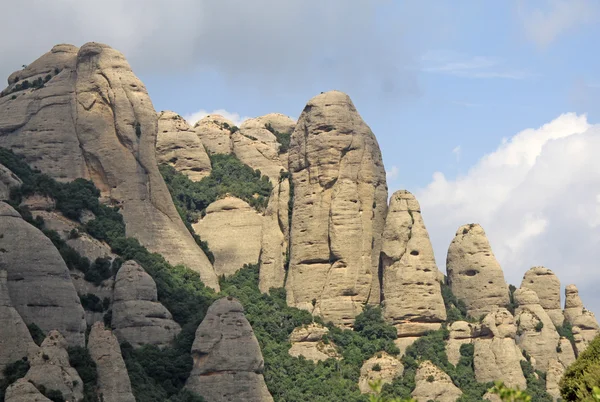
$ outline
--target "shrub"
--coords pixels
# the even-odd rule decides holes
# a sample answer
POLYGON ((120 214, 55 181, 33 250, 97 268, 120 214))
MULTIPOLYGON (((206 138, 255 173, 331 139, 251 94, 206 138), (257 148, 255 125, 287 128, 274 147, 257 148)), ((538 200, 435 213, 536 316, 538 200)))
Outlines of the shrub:
POLYGON ((82 305, 84 309, 89 311, 96 312, 103 312, 105 309, 103 304, 101 300, 96 295, 91 293, 87 293, 87 294, 79 296, 82 305))
POLYGON ((539 321, 535 326, 536 333, 537 332, 541 332, 544 326, 543 322, 539 321))
POLYGON ((271 124, 267 123, 266 125, 265 123, 265 128, 273 134, 275 135, 277 141, 280 145, 279 152, 280 154, 285 153, 289 150, 289 148, 291 137, 291 132, 289 133, 281 133, 273 128, 271 124))
POLYGON ((377 363, 373 365, 372 368, 373 371, 377 371, 377 372, 381 371, 381 365, 378 363, 377 363))
POLYGON ((13 383, 19 379, 25 376, 30 367, 28 360, 25 356, 24 358, 11 363, 6 366, 3 371, 3 378, 0 378, 0 400, 3 401, 5 392, 9 385, 13 383))
POLYGON ((579 355, 574 363, 568 367, 559 384, 562 398, 566 401, 570 401, 591 400, 594 386, 600 385, 600 337, 596 336, 584 351, 579 355))
POLYGON ((38 327, 35 323, 31 323, 27 325, 27 326, 34 342, 39 346, 41 345, 45 338, 45 334, 39 326, 38 327))
POLYGON ((98 377, 96 364, 91 357, 87 349, 82 347, 69 347, 68 349, 69 361, 70 365, 77 371, 83 383, 84 391, 84 399, 80 402, 99 402, 96 390, 97 390, 97 385, 98 377))

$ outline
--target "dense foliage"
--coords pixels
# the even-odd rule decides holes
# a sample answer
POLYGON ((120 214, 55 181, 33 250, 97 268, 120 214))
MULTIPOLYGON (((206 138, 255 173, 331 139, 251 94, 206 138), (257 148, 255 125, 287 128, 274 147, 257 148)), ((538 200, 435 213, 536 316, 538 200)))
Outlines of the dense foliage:
POLYGON ((100 401, 97 395, 97 383, 98 379, 97 368, 87 349, 82 347, 69 347, 68 349, 69 361, 70 365, 77 371, 83 383, 84 391, 84 399, 80 402, 100 402, 100 401))
POLYGON ((569 401, 592 400, 593 386, 600 386, 600 336, 597 336, 577 358, 577 359, 566 371, 560 382, 560 387, 561 395, 565 401, 569 401))
POLYGON ((29 363, 26 357, 22 359, 9 364, 4 368, 2 378, 0 378, 0 401, 4 401, 5 396, 5 392, 9 385, 21 378, 25 376, 30 367, 29 363))
POLYGON ((464 302, 455 297, 450 287, 446 282, 446 280, 442 280, 444 281, 440 281, 441 290, 447 314, 447 322, 450 323, 456 321, 467 320, 467 308, 464 302))
POLYGON ((291 138, 291 132, 289 133, 282 133, 274 129, 270 123, 266 123, 268 124, 265 124, 265 128, 273 134, 275 135, 277 141, 280 145, 279 152, 281 154, 286 153, 289 149, 290 142, 291 138))

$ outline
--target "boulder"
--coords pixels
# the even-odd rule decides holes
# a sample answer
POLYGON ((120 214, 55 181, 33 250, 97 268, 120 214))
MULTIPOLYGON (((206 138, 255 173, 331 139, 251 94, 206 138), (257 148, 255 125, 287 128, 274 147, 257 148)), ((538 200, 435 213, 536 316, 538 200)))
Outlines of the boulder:
POLYGON ((24 378, 19 379, 8 387, 5 394, 5 402, 51 402, 51 400, 47 398, 42 394, 39 391, 33 384, 24 378))
POLYGON ((565 289, 565 307, 564 311, 565 319, 571 324, 575 340, 575 349, 577 355, 587 348, 588 344, 600 333, 600 328, 593 312, 585 309, 579 295, 576 285, 568 285, 565 289))
POLYGON ((492 311, 493 307, 503 307, 509 304, 509 292, 502 270, 493 253, 483 228, 477 224, 468 224, 460 227, 457 232, 449 247, 447 258, 447 267, 448 283, 456 297, 464 301, 471 317, 477 318, 492 311))
POLYGON ((61 256, 49 238, 36 228, 23 220, 19 214, 6 203, 0 202, 0 270, 7 271, 7 287, 12 305, 26 324, 34 323, 47 333, 54 329, 60 330, 72 346, 84 346, 86 325, 84 311, 70 277, 69 271, 61 256))
POLYGON ((387 207, 387 185, 380 150, 375 136, 362 119, 348 96, 338 91, 330 91, 312 98, 304 109, 291 137, 289 156, 289 168, 293 179, 294 195, 291 228, 291 254, 286 285, 288 304, 308 311, 338 325, 350 326, 363 307, 364 303, 380 304, 380 287, 378 273, 380 251, 387 207))
POLYGON ((9 200, 11 188, 18 187, 23 183, 14 173, 4 166, 5 165, 0 164, 0 201, 4 201, 9 200))
POLYGON ((208 115, 197 122, 194 126, 194 130, 209 154, 232 154, 233 148, 231 141, 232 127, 235 127, 234 123, 220 115, 208 115))
POLYGON ((249 402, 272 402, 273 400, 267 388, 262 374, 264 367, 264 362, 259 344, 249 323, 244 314, 244 310, 240 302, 231 297, 218 299, 210 306, 204 319, 198 328, 191 352, 194 360, 194 365, 185 387, 212 402, 242 401, 249 402))
POLYGON ((368 393, 372 392, 369 383, 380 380, 382 385, 392 382, 394 378, 402 375, 404 368, 401 362, 396 357, 392 356, 385 352, 379 352, 363 363, 360 371, 359 386, 361 393, 368 393))
POLYGON ((419 366, 416 372, 415 379, 416 386, 412 393, 412 397, 420 401, 425 401, 434 400, 440 402, 454 402, 462 395, 462 391, 454 385, 449 375, 437 367, 430 361, 424 361, 419 366))
POLYGON ((114 290, 112 316, 112 327, 116 336, 120 343, 127 342, 136 347, 148 344, 162 347, 170 345, 182 328, 174 321, 170 312, 158 301, 156 284, 150 275, 148 275, 140 265, 134 261, 125 261, 116 275, 114 290))
POLYGON ((556 326, 561 326, 564 320, 564 316, 561 307, 560 292, 561 292, 559 279, 550 269, 540 266, 536 266, 528 270, 525 274, 520 287, 526 287, 536 292, 538 296, 541 305, 546 311, 556 326))
POLYGON ((288 116, 278 113, 269 113, 269 114, 255 118, 245 120, 240 126, 240 130, 247 130, 264 129, 270 126, 270 130, 276 131, 282 134, 292 134, 297 122, 288 116))
POLYGON ((26 357, 37 349, 37 345, 35 344, 25 323, 12 304, 9 296, 7 284, 7 272, 4 270, 0 270, 0 380, 3 376, 4 368, 9 364, 26 357))
POLYGON ((98 375, 98 391, 103 402, 135 402, 128 373, 122 356, 120 347, 117 339, 109 329, 105 329, 102 323, 98 322, 93 325, 89 336, 88 345, 88 349, 92 360, 96 363, 98 375))
POLYGON ((412 194, 404 190, 399 190, 392 195, 387 215, 381 252, 381 267, 383 275, 384 318, 398 327, 399 336, 419 336, 430 330, 438 329, 441 323, 446 320, 446 311, 438 279, 439 271, 436 265, 432 246, 422 218, 419 204, 412 194))
POLYGON ((56 390, 61 392, 66 401, 80 401, 83 397, 83 383, 77 371, 71 367, 67 350, 67 342, 60 332, 54 330, 49 332, 38 350, 29 356, 30 368, 24 378, 32 383, 38 388, 42 386, 47 390, 56 390))
POLYGON ((261 248, 262 229, 264 217, 260 214, 246 202, 236 197, 229 196, 211 203, 206 209, 206 214, 203 218, 193 225, 194 230, 203 240, 208 242, 209 247, 215 258, 214 269, 218 276, 224 275, 231 276, 246 264, 258 264, 261 248))
POLYGON ((167 111, 159 112, 158 119, 158 132, 156 140, 156 159, 159 164, 167 164, 173 167, 178 171, 184 174, 193 181, 198 181, 210 174, 211 168, 211 162, 205 149, 198 136, 183 118, 174 112, 167 111))
POLYGON ((210 263, 185 226, 178 214, 158 169, 155 154, 157 127, 157 116, 145 87, 133 73, 123 54, 103 44, 88 43, 79 48, 69 45, 58 45, 24 69, 11 75, 8 88, 2 93, 8 94, 0 98, 0 146, 10 148, 25 156, 28 163, 58 180, 65 181, 83 178, 92 180, 101 193, 103 202, 120 207, 126 226, 126 235, 135 237, 151 251, 160 253, 172 264, 183 264, 198 272, 206 285, 218 291, 218 281, 210 263), (12 92, 27 79, 31 81, 40 77, 50 79, 41 87, 12 92))
POLYGON ((295 328, 290 335, 289 339, 292 346, 288 352, 291 356, 296 357, 302 356, 308 360, 316 362, 326 360, 330 358, 340 359, 341 357, 333 344, 329 341, 326 343, 323 339, 329 332, 328 328, 316 323, 312 323, 305 326, 295 328))

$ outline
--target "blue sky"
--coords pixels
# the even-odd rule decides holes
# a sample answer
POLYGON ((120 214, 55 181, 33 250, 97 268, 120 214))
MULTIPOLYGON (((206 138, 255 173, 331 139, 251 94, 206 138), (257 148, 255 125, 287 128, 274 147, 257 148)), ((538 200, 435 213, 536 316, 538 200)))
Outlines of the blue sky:
POLYGON ((595 0, 426 1, 374 0, 286 1, 108 0, 101 2, 23 0, 2 6, 7 15, 28 14, 28 30, 22 32, 19 19, 8 19, 0 29, 0 75, 6 76, 58 43, 104 42, 122 51, 147 87, 157 110, 172 110, 185 116, 222 109, 233 115, 253 117, 276 111, 297 118, 307 101, 319 92, 334 89, 347 92, 377 137, 382 150, 390 190, 407 189, 415 193, 421 203, 440 269, 444 271, 445 253, 457 227, 468 222, 481 222, 509 281, 518 286, 525 270, 534 265, 546 265, 558 274, 563 284, 577 283, 585 304, 600 313, 600 168, 598 162, 600 130, 593 124, 600 122, 600 54, 595 50, 600 36, 600 4, 595 0))

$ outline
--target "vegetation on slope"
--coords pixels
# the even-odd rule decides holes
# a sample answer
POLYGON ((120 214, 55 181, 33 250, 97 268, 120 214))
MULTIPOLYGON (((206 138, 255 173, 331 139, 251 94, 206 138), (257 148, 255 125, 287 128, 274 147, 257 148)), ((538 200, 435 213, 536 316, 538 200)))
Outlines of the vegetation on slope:
POLYGON ((273 134, 275 135, 277 141, 280 145, 279 152, 281 154, 286 153, 289 149, 290 142, 291 138, 291 132, 287 133, 282 133, 274 129, 270 123, 266 123, 268 124, 265 124, 265 128, 273 134))
POLYGON ((579 355, 577 359, 566 371, 560 382, 560 387, 561 395, 565 401, 576 401, 599 400, 594 398, 594 387, 600 386, 600 336, 596 336, 584 351, 579 355))

